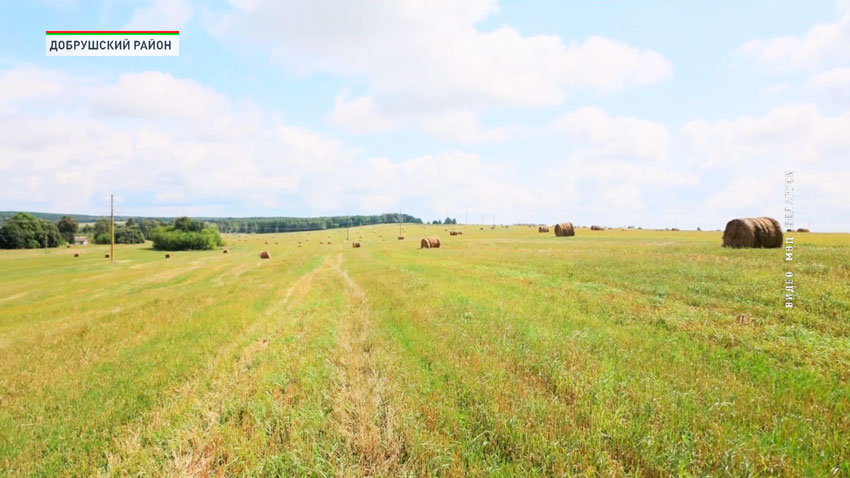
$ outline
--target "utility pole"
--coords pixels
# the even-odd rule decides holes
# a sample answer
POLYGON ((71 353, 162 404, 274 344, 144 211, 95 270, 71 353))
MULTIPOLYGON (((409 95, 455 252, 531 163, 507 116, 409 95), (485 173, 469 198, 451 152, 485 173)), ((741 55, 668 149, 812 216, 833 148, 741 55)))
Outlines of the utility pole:
POLYGON ((110 261, 114 263, 114 247, 115 243, 114 226, 114 197, 111 193, 110 198, 110 224, 111 246, 110 261))

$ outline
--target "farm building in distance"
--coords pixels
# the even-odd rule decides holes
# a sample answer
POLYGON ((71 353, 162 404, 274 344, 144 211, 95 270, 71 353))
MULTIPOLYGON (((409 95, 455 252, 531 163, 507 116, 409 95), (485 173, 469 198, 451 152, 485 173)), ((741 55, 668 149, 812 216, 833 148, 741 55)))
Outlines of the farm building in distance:
POLYGON ((77 245, 88 245, 88 236, 82 235, 81 236, 77 235, 79 236, 74 236, 74 244, 77 245))

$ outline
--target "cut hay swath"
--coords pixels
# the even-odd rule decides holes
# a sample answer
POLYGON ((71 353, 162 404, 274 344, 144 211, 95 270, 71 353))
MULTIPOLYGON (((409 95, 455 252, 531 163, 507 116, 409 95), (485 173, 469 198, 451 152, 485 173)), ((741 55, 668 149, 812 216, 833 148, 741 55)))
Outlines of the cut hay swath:
POLYGON ((779 222, 773 218, 765 217, 759 217, 757 218, 740 218, 729 221, 726 226, 723 236, 723 247, 742 248, 777 248, 782 246, 783 236, 779 222))
POLYGON ((439 248, 441 244, 439 237, 435 236, 427 236, 429 237, 422 238, 420 242, 421 244, 421 248, 439 248))
POLYGON ((556 224, 554 229, 555 237, 569 237, 575 235, 575 230, 572 223, 568 222, 563 222, 565 223, 556 224))

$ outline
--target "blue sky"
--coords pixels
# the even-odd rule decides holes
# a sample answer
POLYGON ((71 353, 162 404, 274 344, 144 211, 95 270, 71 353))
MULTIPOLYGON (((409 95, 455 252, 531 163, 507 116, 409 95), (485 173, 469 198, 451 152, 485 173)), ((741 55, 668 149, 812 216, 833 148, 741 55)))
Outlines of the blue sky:
POLYGON ((592 1, 400 0, 277 2, 259 0, 98 2, 48 0, 14 4, 0 19, 0 209, 103 214, 112 191, 119 197, 119 211, 133 215, 308 215, 404 211, 429 220, 450 215, 476 222, 550 222, 568 220, 581 224, 721 228, 731 216, 782 215, 784 171, 795 170, 796 223, 818 230, 849 230, 850 132, 850 1, 764 1, 732 2, 592 1), (45 57, 45 29, 180 29, 180 57, 45 57))

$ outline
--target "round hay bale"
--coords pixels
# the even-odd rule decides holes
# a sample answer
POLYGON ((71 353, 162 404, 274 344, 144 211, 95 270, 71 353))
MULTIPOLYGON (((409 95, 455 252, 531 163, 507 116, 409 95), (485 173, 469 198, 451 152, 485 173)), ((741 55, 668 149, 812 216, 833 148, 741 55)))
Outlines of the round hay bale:
POLYGON ((783 236, 779 222, 773 218, 765 217, 757 218, 740 218, 729 221, 726 226, 723 236, 723 247, 744 248, 778 248, 782 246, 783 236))
POLYGON ((110 258, 110 254, 108 253, 106 253, 105 256, 105 258, 110 258))
POLYGON ((566 237, 575 236, 575 230, 573 224, 569 222, 564 223, 556 224, 554 228, 554 232, 556 237, 566 237))
POLYGON ((441 244, 439 237, 435 236, 427 236, 429 237, 422 238, 420 242, 421 244, 421 248, 439 248, 441 244))
POLYGON ((360 248, 361 246, 360 242, 353 242, 352 245, 353 248, 360 248))
POLYGON ((172 254, 170 253, 166 253, 165 255, 165 259, 169 259, 172 258, 172 254))
POLYGON ((538 232, 541 233, 546 233, 550 232, 549 229, 549 227, 545 226, 539 226, 538 228, 538 232))
POLYGON ((806 233, 810 232, 810 230, 806 228, 799 228, 798 227, 797 232, 806 233))
POLYGON ((593 231, 600 231, 604 230, 604 227, 597 225, 592 225, 590 229, 593 231))
POLYGON ((80 253, 76 252, 74 253, 74 257, 80 257, 80 253))
POLYGON ((460 234, 460 232, 458 231, 453 231, 455 230, 451 231, 450 232, 450 236, 456 236, 460 234))
POLYGON ((399 240, 404 240, 404 236, 398 236, 397 240, 398 239, 399 240))
POLYGON ((260 258, 263 259, 270 259, 270 254, 267 250, 263 250, 259 255, 260 258))
POLYGON ((224 254, 228 254, 229 252, 230 251, 226 248, 224 249, 223 249, 222 253, 224 254))
POLYGON ((68 244, 67 243, 66 248, 70 248, 71 246, 72 245, 68 244))

